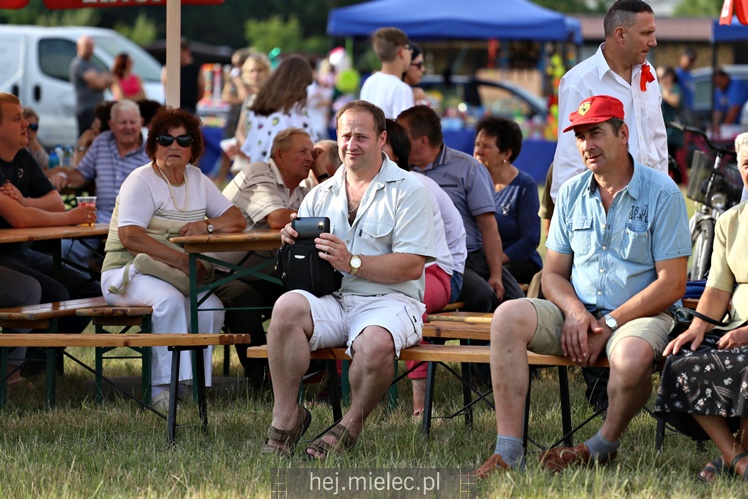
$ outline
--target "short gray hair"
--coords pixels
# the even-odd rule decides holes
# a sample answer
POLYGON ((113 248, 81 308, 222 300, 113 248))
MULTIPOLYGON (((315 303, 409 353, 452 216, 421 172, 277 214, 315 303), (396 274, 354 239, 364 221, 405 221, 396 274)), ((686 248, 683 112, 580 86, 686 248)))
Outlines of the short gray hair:
POLYGON ((342 161, 339 154, 338 146, 337 142, 328 139, 324 139, 317 142, 315 146, 322 148, 326 156, 327 160, 330 164, 334 165, 336 169, 342 164, 342 161))
POLYGON ((138 104, 131 100, 127 99, 122 99, 113 104, 110 113, 110 117, 113 121, 115 119, 115 115, 119 115, 119 113, 128 110, 135 111, 139 117, 141 117, 140 108, 138 104))
POLYGON ((311 138, 308 132, 300 128, 290 127, 279 132, 274 139, 271 146, 271 156, 275 161, 276 154, 279 150, 285 152, 289 150, 291 144, 291 140, 294 135, 304 135, 311 138))
POLYGON ((748 147, 748 132, 745 132, 738 135, 735 139, 734 146, 735 144, 735 151, 739 161, 740 159, 741 150, 748 147))

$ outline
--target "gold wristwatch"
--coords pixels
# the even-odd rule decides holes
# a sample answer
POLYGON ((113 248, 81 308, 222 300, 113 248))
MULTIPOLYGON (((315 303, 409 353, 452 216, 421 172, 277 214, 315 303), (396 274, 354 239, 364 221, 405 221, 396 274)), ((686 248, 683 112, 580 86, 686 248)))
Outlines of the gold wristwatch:
POLYGON ((349 273, 351 275, 356 275, 357 271, 360 269, 361 265, 361 260, 359 256, 354 254, 351 258, 349 262, 351 269, 349 273))

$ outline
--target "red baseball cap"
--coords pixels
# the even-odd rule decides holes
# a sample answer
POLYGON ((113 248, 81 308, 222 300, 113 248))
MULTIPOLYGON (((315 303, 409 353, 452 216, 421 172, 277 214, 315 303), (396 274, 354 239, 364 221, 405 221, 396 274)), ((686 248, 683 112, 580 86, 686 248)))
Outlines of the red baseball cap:
POLYGON ((578 109, 568 116, 572 124, 563 130, 564 133, 570 131, 576 126, 588 124, 604 122, 612 118, 624 119, 624 108, 621 101, 613 97, 606 95, 598 95, 586 99, 579 105, 578 109))

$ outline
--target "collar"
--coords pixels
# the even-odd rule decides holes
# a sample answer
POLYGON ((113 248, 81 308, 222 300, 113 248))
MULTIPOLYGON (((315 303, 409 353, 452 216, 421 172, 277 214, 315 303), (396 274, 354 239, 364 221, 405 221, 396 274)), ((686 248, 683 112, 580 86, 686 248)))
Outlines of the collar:
MULTIPOLYGON (((628 183, 620 192, 627 191, 630 196, 635 199, 639 198, 641 186, 640 187, 641 170, 644 166, 634 160, 629 152, 628 157, 633 163, 634 171, 631 178, 628 183)), ((598 190, 598 185, 593 174, 588 170, 590 177, 588 181, 588 185, 586 190, 589 196, 593 196, 598 190)))

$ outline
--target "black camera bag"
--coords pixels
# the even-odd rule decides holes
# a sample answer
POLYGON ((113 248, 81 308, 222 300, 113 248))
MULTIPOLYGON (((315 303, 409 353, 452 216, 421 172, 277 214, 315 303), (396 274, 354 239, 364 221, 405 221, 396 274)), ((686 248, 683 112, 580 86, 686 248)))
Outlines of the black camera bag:
POLYGON ((318 297, 331 294, 340 288, 342 279, 342 274, 336 271, 329 262, 319 257, 319 250, 315 248, 314 238, 310 239, 296 239, 295 244, 291 245, 284 244, 278 254, 278 261, 276 269, 276 275, 282 282, 287 290, 300 289, 307 291, 318 297))

